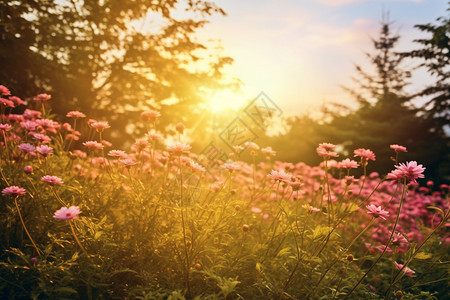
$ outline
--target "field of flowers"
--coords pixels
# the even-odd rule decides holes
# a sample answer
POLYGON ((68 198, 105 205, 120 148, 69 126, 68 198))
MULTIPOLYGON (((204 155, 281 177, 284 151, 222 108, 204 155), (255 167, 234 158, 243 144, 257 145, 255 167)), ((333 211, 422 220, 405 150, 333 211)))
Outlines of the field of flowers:
POLYGON ((327 143, 318 144, 317 153, 324 161, 318 166, 309 166, 301 162, 295 164, 276 161, 276 152, 269 147, 261 148, 253 142, 235 146, 234 161, 216 162, 221 167, 205 170, 206 158, 191 152, 191 146, 183 142, 185 127, 180 123, 176 125, 176 143, 164 145, 166 138, 158 130, 159 111, 146 111, 141 115, 150 130, 129 149, 119 150, 103 138, 109 127, 108 122, 89 119, 80 111, 67 112, 72 123, 58 123, 50 112, 51 95, 40 94, 28 103, 11 94, 6 87, 1 86, 1 137, 0 268, 0 295, 5 299, 449 299, 449 185, 436 186, 426 179, 426 167, 415 161, 402 162, 402 154, 407 148, 392 144, 392 172, 383 176, 370 169, 376 156, 370 149, 358 149, 348 158, 338 156, 334 145, 327 143), (239 155, 245 151, 251 155, 253 162, 243 162, 239 155), (88 122, 87 132, 77 132, 77 125, 88 122), (359 167, 365 175, 357 178, 351 174, 359 167), (21 109, 21 114, 11 113, 12 108, 21 109), (426 180, 420 187, 417 179, 426 180))

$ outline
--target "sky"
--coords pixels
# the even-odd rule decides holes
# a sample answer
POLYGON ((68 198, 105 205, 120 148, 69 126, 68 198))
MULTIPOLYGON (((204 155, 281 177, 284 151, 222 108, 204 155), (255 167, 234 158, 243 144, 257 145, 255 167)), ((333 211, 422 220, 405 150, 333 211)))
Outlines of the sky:
MULTIPOLYGON (((412 28, 416 24, 434 23, 437 18, 446 14, 447 0, 268 0, 216 0, 215 3, 226 11, 227 16, 214 15, 209 19, 210 23, 198 32, 198 39, 211 47, 220 47, 220 54, 232 57, 235 62, 225 70, 226 75, 243 81, 242 89, 238 93, 227 91, 218 93, 212 97, 215 107, 229 106, 236 107, 263 92, 275 102, 287 116, 318 111, 322 105, 332 102, 351 104, 353 100, 340 86, 352 86, 351 76, 355 75, 355 64, 367 67, 367 60, 364 53, 372 50, 371 38, 378 37, 383 11, 389 12, 389 18, 393 23, 394 32, 401 35, 397 50, 409 50, 416 47, 412 40, 425 36, 418 29, 412 28)), ((418 91, 430 78, 423 72, 415 75, 409 91, 418 91)))

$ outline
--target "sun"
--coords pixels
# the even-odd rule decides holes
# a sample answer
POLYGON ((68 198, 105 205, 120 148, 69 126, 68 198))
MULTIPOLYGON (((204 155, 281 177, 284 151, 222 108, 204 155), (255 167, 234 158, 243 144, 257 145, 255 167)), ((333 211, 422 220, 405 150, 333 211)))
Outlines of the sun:
POLYGON ((225 90, 221 90, 214 93, 208 98, 208 103, 210 111, 214 113, 218 113, 230 109, 235 110, 239 109, 245 105, 248 98, 245 95, 242 91, 225 90))

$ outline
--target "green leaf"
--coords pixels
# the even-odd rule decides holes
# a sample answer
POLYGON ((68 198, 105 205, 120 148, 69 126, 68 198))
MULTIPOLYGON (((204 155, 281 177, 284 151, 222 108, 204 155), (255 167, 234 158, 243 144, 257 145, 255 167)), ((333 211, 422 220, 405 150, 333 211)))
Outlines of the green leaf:
POLYGON ((420 252, 416 254, 415 257, 415 258, 420 259, 428 259, 432 257, 432 254, 423 252, 420 252))
POLYGON ((332 227, 319 225, 314 229, 313 235, 313 239, 315 239, 321 236, 326 236, 332 229, 332 227))

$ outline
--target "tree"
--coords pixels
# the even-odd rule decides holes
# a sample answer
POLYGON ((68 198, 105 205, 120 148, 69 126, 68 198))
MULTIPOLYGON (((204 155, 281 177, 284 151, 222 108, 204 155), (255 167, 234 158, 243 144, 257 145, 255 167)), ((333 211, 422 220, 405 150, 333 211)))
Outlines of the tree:
MULTIPOLYGON (((31 0, 15 1, 9 0, 0 2, 0 82, 19 94, 25 91, 28 98, 42 92, 52 93, 54 111, 63 117, 68 110, 80 110, 92 117, 108 118, 116 132, 110 136, 122 139, 125 126, 138 121, 140 112, 146 109, 168 107, 163 100, 171 99, 178 102, 179 119, 194 105, 203 100, 202 90, 223 87, 221 68, 232 61, 230 58, 217 56, 210 59, 209 68, 204 70, 192 69, 205 47, 193 38, 195 31, 206 23, 206 17, 214 13, 225 14, 222 9, 207 1, 197 0, 134 1, 130 0, 85 0, 51 1, 31 0), (185 19, 175 17, 174 12, 185 11, 185 19), (143 23, 152 25, 146 29, 143 23)), ((135 126, 136 134, 143 134, 144 126, 135 126)))
POLYGON ((424 164, 427 168, 428 179, 432 177, 438 180, 442 180, 448 166, 447 148, 443 134, 434 130, 433 122, 420 115, 420 110, 414 107, 410 102, 414 97, 406 93, 404 89, 407 85, 411 73, 403 68, 402 63, 405 57, 396 53, 395 48, 400 36, 391 34, 391 24, 387 21, 382 21, 380 36, 376 39, 372 39, 374 51, 367 56, 375 72, 371 73, 364 71, 360 66, 356 66, 357 75, 354 79, 357 84, 357 89, 346 88, 356 99, 359 104, 359 108, 349 113, 342 113, 338 111, 329 111, 331 121, 322 125, 325 140, 333 143, 340 144, 344 147, 344 152, 350 155, 355 148, 369 148, 377 154, 377 160, 374 164, 374 169, 385 174, 393 168, 393 163, 390 158, 394 152, 388 147, 392 144, 401 144, 408 148, 408 152, 401 156, 402 160, 416 160, 424 164))
MULTIPOLYGON (((414 41, 422 47, 402 54, 403 56, 422 60, 420 66, 426 69, 436 79, 435 84, 425 87, 417 96, 427 96, 431 98, 424 104, 424 109, 428 116, 436 121, 436 129, 441 130, 450 124, 450 33, 450 20, 449 16, 437 18, 438 24, 433 24, 415 25, 421 31, 431 35, 431 37, 422 39, 417 39, 414 41)), ((450 11, 449 7, 446 11, 450 11)))

